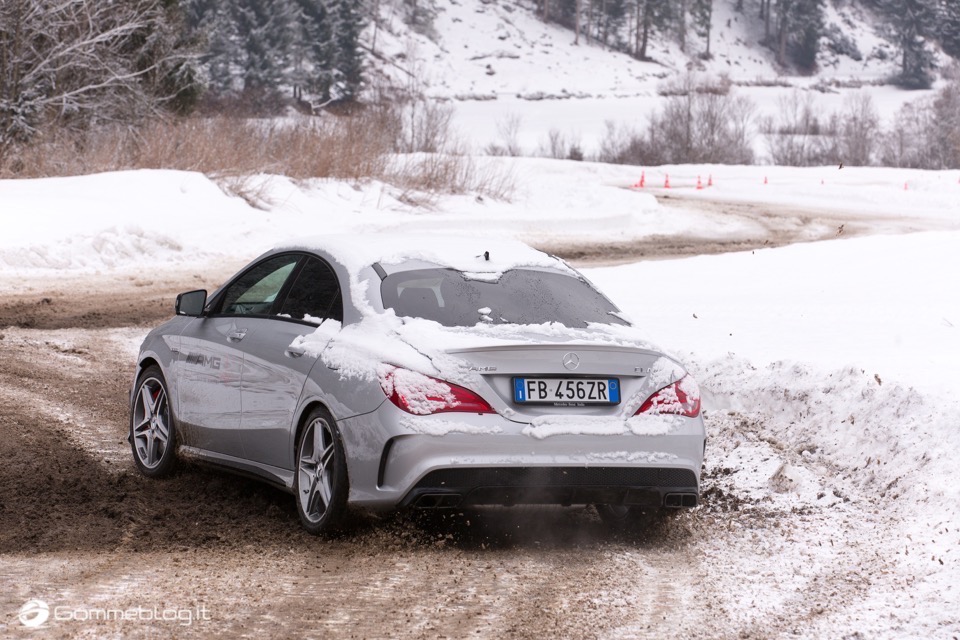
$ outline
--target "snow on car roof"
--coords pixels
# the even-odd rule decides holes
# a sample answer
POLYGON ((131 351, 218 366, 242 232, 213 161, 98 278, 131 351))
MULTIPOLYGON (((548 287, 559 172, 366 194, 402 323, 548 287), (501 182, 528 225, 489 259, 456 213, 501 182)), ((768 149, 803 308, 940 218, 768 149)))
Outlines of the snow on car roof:
POLYGON ((321 236, 299 240, 296 246, 277 247, 285 249, 304 249, 321 251, 331 256, 353 274, 376 263, 386 266, 412 261, 421 261, 455 269, 467 273, 500 273, 518 267, 544 267, 570 271, 569 267, 560 260, 516 240, 427 234, 377 234, 333 235, 321 236))

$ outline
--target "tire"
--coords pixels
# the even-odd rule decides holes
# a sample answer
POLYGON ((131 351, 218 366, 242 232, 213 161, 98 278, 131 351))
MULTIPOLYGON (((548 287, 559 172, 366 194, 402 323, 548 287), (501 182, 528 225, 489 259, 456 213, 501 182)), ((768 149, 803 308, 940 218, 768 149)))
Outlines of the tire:
POLYGON ((297 511, 304 529, 314 535, 325 535, 336 531, 343 521, 347 511, 348 479, 345 453, 339 431, 331 415, 324 409, 318 408, 311 411, 297 440, 296 453, 296 469, 294 483, 297 511))
POLYGON ((172 473, 176 465, 177 434, 174 417, 169 404, 168 388, 160 368, 154 365, 145 369, 137 379, 136 390, 132 405, 130 424, 130 442, 136 467, 143 475, 153 478, 160 478, 172 473))
POLYGON ((655 507, 646 507, 600 504, 596 504, 595 508, 602 521, 610 528, 615 531, 630 532, 638 532, 646 530, 662 518, 663 509, 655 507))

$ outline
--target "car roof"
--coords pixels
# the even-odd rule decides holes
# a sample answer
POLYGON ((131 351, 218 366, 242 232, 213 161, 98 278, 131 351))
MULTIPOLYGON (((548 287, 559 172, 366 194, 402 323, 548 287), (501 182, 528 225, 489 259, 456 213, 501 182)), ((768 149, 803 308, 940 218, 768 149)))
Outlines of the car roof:
POLYGON ((304 239, 277 247, 274 251, 303 250, 321 254, 337 262, 354 276, 378 263, 387 272, 405 269, 401 266, 406 264, 422 266, 427 264, 450 268, 469 273, 501 273, 510 269, 522 267, 538 267, 572 271, 563 261, 515 240, 428 234, 383 234, 330 235, 304 239))

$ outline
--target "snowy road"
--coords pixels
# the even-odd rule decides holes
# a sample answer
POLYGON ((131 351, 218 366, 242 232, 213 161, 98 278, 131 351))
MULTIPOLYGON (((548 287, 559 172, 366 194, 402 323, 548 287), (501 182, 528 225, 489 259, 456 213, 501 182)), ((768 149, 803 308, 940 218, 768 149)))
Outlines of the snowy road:
MULTIPOLYGON (((958 451, 956 396, 938 397, 880 369, 836 366, 811 343, 789 345, 770 335, 781 359, 768 362, 756 339, 739 343, 727 324, 752 335, 760 329, 724 307, 741 308, 755 295, 745 288, 742 299, 720 290, 735 268, 780 277, 812 262, 830 270, 836 255, 862 255, 879 238, 778 249, 740 268, 747 255, 708 263, 678 262, 662 268, 684 283, 698 273, 707 285, 698 296, 659 297, 659 320, 650 325, 674 346, 691 348, 690 362, 706 393, 708 440, 702 507, 632 537, 609 533, 590 508, 516 508, 459 514, 437 521, 402 515, 382 519, 360 516, 345 535, 328 542, 301 533, 290 497, 254 482, 191 466, 167 482, 148 481, 135 474, 126 442, 126 397, 133 358, 146 329, 166 315, 177 290, 215 285, 241 264, 224 261, 210 274, 177 264, 128 276, 119 271, 0 280, 0 463, 0 635, 7 637, 449 637, 583 638, 960 637, 960 528, 951 453, 958 451), (41 630, 28 630, 16 619, 20 607, 30 599, 44 600, 58 614, 41 630), (148 623, 141 619, 88 620, 92 609, 141 610, 178 619, 148 623), (726 356, 727 338, 740 354, 726 356)), ((873 287, 856 287, 861 316, 831 307, 830 286, 818 283, 817 325, 869 327, 870 301, 897 291, 904 309, 920 314, 953 284, 941 273, 925 290, 911 269, 889 270, 873 287)), ((644 264, 589 272, 617 300, 639 307, 643 299, 634 284, 649 276, 644 264)), ((750 248, 776 243, 775 236, 810 222, 793 207, 749 234, 750 248)), ((924 331, 950 349, 952 311, 931 307, 936 322, 924 331)), ((769 297, 759 301, 782 330, 798 314, 769 297)), ((752 230, 751 214, 772 205, 739 204, 736 233, 752 230)), ((938 259, 922 235, 896 248, 938 259)), ((835 224, 851 224, 848 211, 812 225, 836 237, 835 224)), ((821 340, 821 351, 843 351, 842 336, 821 340)), ((888 219, 891 233, 927 223, 888 219)), ((719 218, 734 204, 699 204, 719 218)), ((582 256, 618 263, 624 254, 582 256)), ((932 272, 921 260, 914 268, 923 275, 932 272)))
MULTIPOLYGON (((833 490, 826 500, 797 500, 790 478, 833 487, 832 470, 810 463, 796 442, 776 442, 761 423, 734 412, 707 413, 710 446, 703 488, 706 506, 630 540, 610 535, 591 511, 582 509, 517 509, 459 516, 448 521, 419 523, 407 518, 358 521, 352 532, 330 543, 301 534, 289 497, 256 484, 193 467, 168 483, 147 482, 134 474, 124 439, 126 374, 141 327, 112 329, 5 329, 0 344, 3 437, 0 447, 2 496, 0 548, 3 582, 2 611, 14 612, 31 597, 64 607, 205 607, 211 618, 182 628, 172 621, 161 628, 184 637, 287 637, 292 634, 320 637, 751 637, 856 635, 894 637, 914 635, 917 601, 931 596, 911 593, 911 553, 928 569, 938 569, 944 556, 930 558, 926 540, 906 540, 883 498, 833 490)), ((133 622, 94 623, 63 619, 42 635, 53 637, 96 636, 151 637, 155 627, 133 622)), ((957 628, 948 609, 937 607, 924 626, 935 635, 957 628)), ((946 522, 926 534, 954 550, 960 539, 955 523, 946 522)), ((27 635, 10 615, 0 625, 5 634, 27 635)))
MULTIPOLYGON (((921 627, 941 638, 957 631, 952 612, 909 587, 948 556, 931 557, 927 540, 905 539, 888 504, 896 497, 869 496, 831 477, 833 470, 810 460, 811 445, 777 441, 761 421, 733 412, 708 412, 709 452, 703 489, 706 506, 663 523, 635 538, 611 535, 589 508, 503 508, 431 521, 402 516, 380 520, 359 517, 350 532, 329 543, 301 533, 290 497, 252 482, 193 467, 166 483, 151 482, 135 475, 124 438, 126 374, 141 327, 112 329, 4 330, 0 346, 0 400, 3 404, 0 478, 3 500, 0 518, 1 611, 16 612, 28 599, 39 598, 69 611, 97 607, 181 609, 203 605, 210 620, 163 623, 162 631, 184 637, 598 637, 602 638, 715 637, 907 637, 918 630, 916 614, 928 615, 921 627), (827 497, 804 496, 811 483, 832 487, 827 497)), ((43 637, 154 637, 156 627, 132 621, 97 622, 61 620, 39 635, 43 637)), ((956 523, 944 523, 924 534, 947 547, 960 544, 956 523)), ((3 635, 39 637, 7 614, 0 623, 3 635)))
MULTIPOLYGON (((359 518, 351 532, 329 543, 301 533, 289 496, 254 483, 193 467, 167 483, 150 482, 135 475, 124 438, 126 375, 134 346, 143 328, 114 329, 4 330, 0 346, 0 400, 3 404, 0 478, 3 500, 0 552, 4 586, 0 609, 12 613, 33 597, 64 608, 205 607, 211 619, 180 628, 174 621, 162 628, 189 637, 288 637, 293 634, 322 637, 665 637, 740 637, 745 629, 763 637, 809 628, 839 604, 862 605, 879 570, 856 580, 850 572, 864 570, 862 558, 840 542, 851 528, 862 545, 876 524, 840 503, 812 512, 740 496, 728 472, 711 463, 704 484, 706 507, 666 522, 635 539, 611 535, 589 508, 528 508, 468 513, 434 521, 359 518), (780 554, 789 542, 815 544, 829 530, 839 544, 784 572, 780 554), (751 583, 731 592, 727 586, 731 575, 752 574, 751 583), (813 595, 802 585, 817 583, 813 595)), ((735 416, 708 416, 712 460, 759 447, 772 466, 781 454, 742 429, 735 416)), ((136 622, 58 621, 45 632, 51 637, 98 636, 150 637, 156 629, 136 622)), ((0 623, 3 634, 31 634, 8 615, 0 623)))

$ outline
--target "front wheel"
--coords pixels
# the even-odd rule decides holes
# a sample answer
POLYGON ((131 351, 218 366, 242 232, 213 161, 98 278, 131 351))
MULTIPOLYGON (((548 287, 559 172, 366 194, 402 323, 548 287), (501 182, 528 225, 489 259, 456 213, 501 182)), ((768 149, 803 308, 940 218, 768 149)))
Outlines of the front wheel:
POLYGON ((335 530, 341 522, 346 512, 348 485, 345 453, 339 432, 333 419, 327 411, 318 408, 311 412, 298 439, 297 448, 297 469, 294 488, 298 513, 303 527, 313 535, 326 534, 335 530))
POLYGON ((146 476, 156 478, 168 475, 173 471, 176 463, 176 433, 169 401, 168 391, 162 371, 156 366, 150 366, 138 377, 131 414, 130 429, 130 440, 135 464, 140 472, 146 476))

